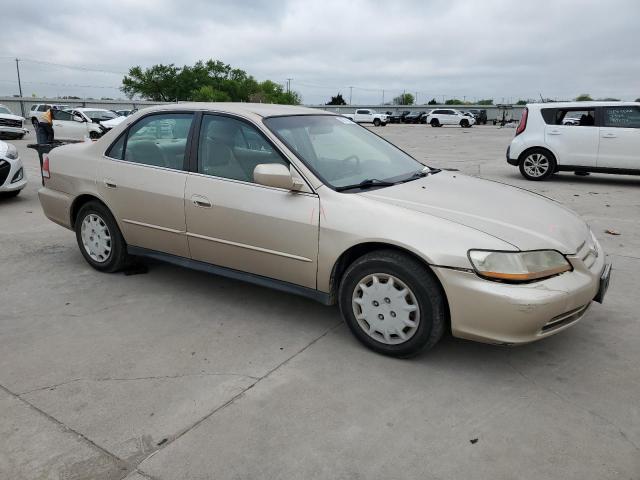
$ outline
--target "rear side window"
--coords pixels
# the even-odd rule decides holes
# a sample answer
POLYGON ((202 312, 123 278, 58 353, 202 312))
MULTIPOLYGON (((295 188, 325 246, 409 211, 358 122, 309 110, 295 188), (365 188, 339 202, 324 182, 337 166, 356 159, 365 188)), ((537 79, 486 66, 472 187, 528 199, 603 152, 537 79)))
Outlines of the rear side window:
POLYGON ((606 107, 604 110, 604 127, 629 128, 640 128, 640 108, 632 106, 621 106, 619 107, 606 107))
POLYGON ((595 122, 596 114, 594 108, 584 108, 582 109, 574 107, 575 108, 559 108, 541 109, 542 116, 547 124, 556 125, 591 127, 596 126, 595 122))
POLYGON ((126 140, 119 139, 109 150, 107 156, 135 163, 152 166, 183 170, 185 157, 187 149, 187 141, 193 119, 193 113, 167 113, 146 116, 130 127, 126 135, 126 140), (124 141, 124 152, 122 152, 120 141, 124 141))
POLYGON ((106 157, 107 156, 114 159, 122 160, 123 158, 124 146, 126 138, 126 134, 122 134, 115 143, 111 145, 111 146, 106 153, 106 157))

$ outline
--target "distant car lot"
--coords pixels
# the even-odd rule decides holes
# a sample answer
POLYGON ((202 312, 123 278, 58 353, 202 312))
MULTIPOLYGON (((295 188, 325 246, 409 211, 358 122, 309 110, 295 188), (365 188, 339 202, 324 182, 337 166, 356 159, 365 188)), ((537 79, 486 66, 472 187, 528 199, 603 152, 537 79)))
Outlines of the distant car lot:
POLYGON ((586 178, 563 172, 542 183, 527 182, 504 159, 515 129, 479 126, 472 128, 428 128, 423 125, 391 125, 375 131, 427 164, 526 188, 560 201, 585 216, 614 262, 615 272, 605 305, 594 305, 589 315, 570 330, 534 345, 508 349, 449 339, 427 355, 409 362, 390 360, 358 347, 334 312, 305 299, 152 261, 149 274, 104 276, 88 268, 71 235, 44 219, 37 199, 38 163, 35 153, 24 147, 35 140, 32 132, 16 144, 30 181, 19 197, 0 202, 0 273, 4 300, 0 318, 0 394, 0 451, 9 453, 9 461, 0 459, 0 471, 20 472, 27 478, 61 473, 73 478, 118 478, 135 468, 156 478, 339 478, 357 470, 375 479, 385 472, 388 478, 455 477, 473 478, 478 462, 486 463, 485 477, 546 478, 552 463, 555 477, 634 478, 639 471, 640 420, 636 405, 640 394, 639 301, 640 237, 637 197, 640 177, 593 174, 586 178), (383 442, 386 448, 380 457, 373 454, 383 442), (441 458, 435 467, 425 456, 441 458))

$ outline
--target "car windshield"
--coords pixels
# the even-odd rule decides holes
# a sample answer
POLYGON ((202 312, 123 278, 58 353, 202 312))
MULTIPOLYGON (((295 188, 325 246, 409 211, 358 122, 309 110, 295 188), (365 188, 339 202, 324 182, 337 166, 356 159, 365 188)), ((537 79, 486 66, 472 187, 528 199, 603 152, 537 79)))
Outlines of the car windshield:
POLYGON ((113 112, 105 110, 86 110, 82 112, 82 113, 92 120, 96 120, 100 121, 113 119, 119 116, 113 112))
POLYGON ((267 118, 263 122, 277 136, 322 179, 324 183, 334 188, 356 185, 368 181, 399 182, 414 178, 423 171, 428 171, 423 165, 396 147, 371 132, 348 119, 340 116, 318 115, 299 115, 267 118))
POLYGON ((3 106, 0 106, 0 114, 12 114, 12 112, 7 108, 3 106))

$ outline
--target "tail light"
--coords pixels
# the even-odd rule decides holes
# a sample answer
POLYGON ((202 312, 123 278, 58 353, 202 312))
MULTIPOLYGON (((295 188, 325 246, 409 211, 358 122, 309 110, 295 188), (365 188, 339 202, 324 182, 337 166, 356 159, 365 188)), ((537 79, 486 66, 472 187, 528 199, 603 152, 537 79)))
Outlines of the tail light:
POLYGON ((44 154, 43 156, 42 173, 42 177, 45 178, 49 179, 50 177, 49 163, 49 159, 48 155, 44 154))
POLYGON ((516 136, 520 134, 526 129, 528 114, 528 108, 525 107, 523 111, 522 116, 516 130, 515 134, 516 136))

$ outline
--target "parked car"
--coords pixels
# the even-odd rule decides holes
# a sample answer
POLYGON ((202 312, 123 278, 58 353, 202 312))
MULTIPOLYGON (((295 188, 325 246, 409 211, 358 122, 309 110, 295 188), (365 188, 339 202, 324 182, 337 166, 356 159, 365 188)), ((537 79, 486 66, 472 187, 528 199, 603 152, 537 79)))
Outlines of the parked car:
POLYGON ((421 118, 426 112, 424 111, 416 112, 415 111, 406 115, 404 119, 405 123, 413 123, 411 124, 420 123, 421 118))
POLYGON ((52 108, 59 110, 66 110, 70 108, 69 105, 61 104, 35 104, 31 107, 29 115, 32 124, 36 129, 39 122, 43 120, 43 116, 46 111, 52 108))
POLYGON ((519 167, 522 176, 529 180, 545 180, 558 171, 589 172, 640 175, 640 102, 563 102, 556 103, 528 104, 524 110, 513 139, 507 151, 507 160, 509 164, 519 167), (563 121, 568 117, 576 118, 580 114, 578 124, 567 124, 563 121))
POLYGON ((434 110, 430 110, 423 113, 420 118, 420 123, 425 124, 427 123, 428 117, 433 111, 434 110))
POLYGON ((357 109, 354 114, 344 114, 344 116, 352 120, 357 123, 370 123, 376 126, 385 126, 388 122, 388 116, 383 113, 378 113, 374 110, 368 109, 357 109))
POLYGON ((586 223, 575 213, 547 198, 514 187, 425 166, 374 133, 339 115, 307 108, 266 104, 167 104, 139 112, 98 140, 54 148, 43 160, 44 187, 38 193, 46 217, 75 232, 80 251, 88 263, 98 271, 113 272, 127 266, 131 255, 150 257, 310 297, 326 304, 338 304, 346 323, 359 341, 381 354, 406 357, 433 346, 447 330, 457 337, 500 344, 520 344, 542 339, 572 326, 584 315, 593 300, 602 301, 611 274, 603 251, 586 223), (171 125, 171 138, 164 138, 162 126, 171 125))
POLYGON ((474 118, 469 116, 466 116, 458 110, 452 109, 437 109, 431 111, 426 119, 426 123, 428 123, 433 127, 440 127, 444 125, 458 125, 464 128, 468 128, 474 125, 476 122, 474 118))
POLYGON ((119 110, 113 111, 119 116, 121 116, 126 117, 138 111, 138 109, 132 109, 128 110, 127 109, 123 110, 119 110))
POLYGON ((407 110, 408 111, 397 112, 389 117, 389 123, 402 123, 405 117, 411 112, 407 110))
POLYGON ((6 138, 18 139, 22 139, 28 131, 24 126, 25 119, 23 117, 16 115, 7 107, 0 104, 0 135, 6 138))
POLYGON ((12 144, 0 141, 0 198, 12 197, 17 196, 26 185, 27 181, 22 162, 18 154, 16 147, 12 144))
POLYGON ((121 117, 109 110, 93 108, 76 108, 64 110, 53 110, 53 126, 55 138, 61 140, 82 140, 88 138, 94 140, 101 137, 104 133, 125 120, 126 117, 121 117))

